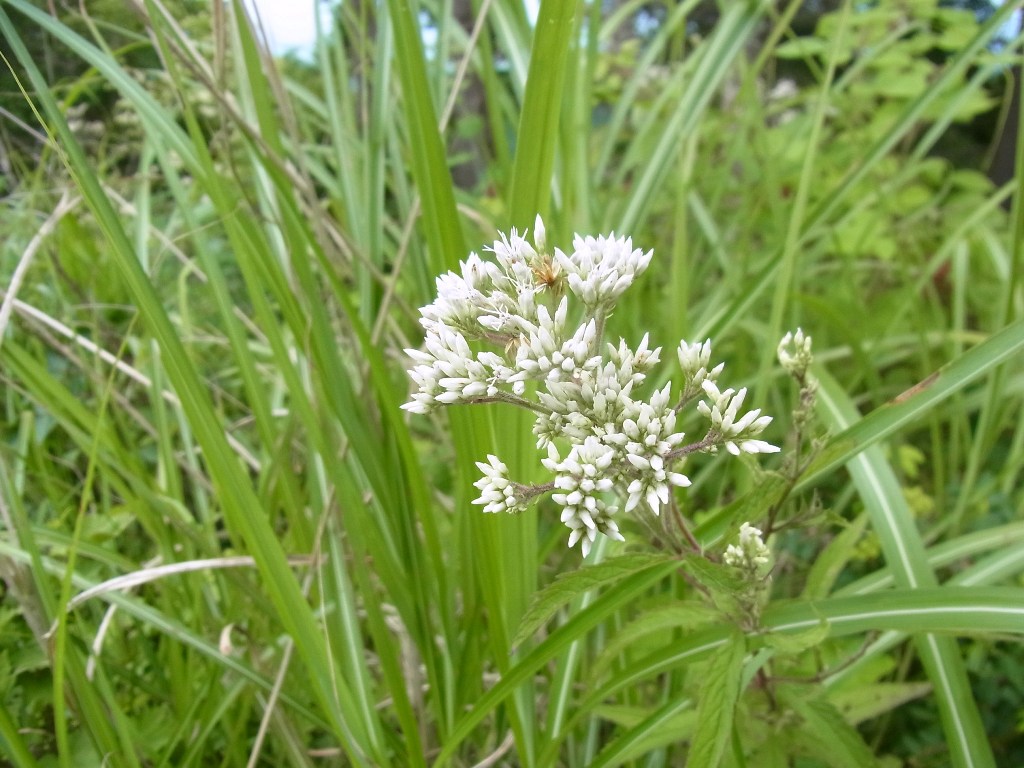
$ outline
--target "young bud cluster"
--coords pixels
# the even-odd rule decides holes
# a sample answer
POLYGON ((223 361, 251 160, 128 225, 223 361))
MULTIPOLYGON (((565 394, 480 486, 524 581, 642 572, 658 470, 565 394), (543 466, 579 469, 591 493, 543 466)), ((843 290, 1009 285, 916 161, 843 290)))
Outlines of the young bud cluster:
POLYGON ((812 340, 809 335, 805 335, 799 327, 795 332, 787 332, 780 342, 777 349, 777 357, 782 367, 789 373, 799 378, 803 378, 813 359, 811 348, 812 340))
POLYGON ((732 568, 740 578, 742 585, 735 594, 740 615, 740 622, 748 631, 758 627, 763 599, 767 594, 770 581, 769 577, 772 567, 771 551, 764 541, 762 531, 745 521, 740 528, 737 543, 728 545, 723 555, 723 563, 732 568))
POLYGON ((728 546, 723 556, 723 562, 753 577, 768 571, 771 561, 771 554, 769 549, 762 539, 762 531, 745 521, 740 527, 738 542, 728 546))
POLYGON ((409 373, 417 388, 404 409, 421 415, 454 403, 505 402, 534 411, 537 446, 548 451, 541 464, 553 474, 553 481, 534 487, 509 480, 506 465, 494 455, 477 465, 484 476, 474 484, 482 493, 475 501, 487 512, 519 512, 544 492, 562 509, 561 520, 570 530, 569 547, 579 542, 585 557, 599 534, 622 541, 615 519, 622 498, 626 513, 646 512, 655 516, 672 503, 673 488, 689 486, 690 480, 679 470, 687 454, 713 451, 724 445, 730 454, 775 452, 779 449, 758 437, 772 420, 758 411, 740 412, 747 390, 720 390, 716 382, 724 366, 711 364, 711 342, 679 344, 677 356, 683 376, 678 398, 673 403, 671 382, 643 400, 637 393, 660 358, 661 348, 650 348, 646 334, 637 347, 603 342, 605 322, 619 297, 650 264, 653 253, 633 248, 631 238, 575 236, 572 253, 549 249, 543 222, 537 217, 532 242, 514 230, 493 243, 487 261, 473 252, 458 269, 437 278, 437 299, 419 312, 426 337, 423 350, 407 350, 414 364, 409 373), (711 422, 703 439, 687 444, 676 422, 684 405, 701 396, 697 411, 711 422))

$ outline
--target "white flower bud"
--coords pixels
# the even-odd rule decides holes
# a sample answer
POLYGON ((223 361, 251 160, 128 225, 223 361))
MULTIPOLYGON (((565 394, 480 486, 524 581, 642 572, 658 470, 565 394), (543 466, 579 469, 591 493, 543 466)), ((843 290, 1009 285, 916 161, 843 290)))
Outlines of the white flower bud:
POLYGON ((538 251, 542 253, 546 250, 546 231, 541 217, 538 213, 535 220, 534 231, 534 243, 538 251))
POLYGON ((811 349, 812 340, 810 336, 803 333, 802 329, 797 328, 796 332, 787 332, 778 345, 777 354, 779 361, 783 368, 792 374, 799 376, 803 376, 813 360, 811 349))

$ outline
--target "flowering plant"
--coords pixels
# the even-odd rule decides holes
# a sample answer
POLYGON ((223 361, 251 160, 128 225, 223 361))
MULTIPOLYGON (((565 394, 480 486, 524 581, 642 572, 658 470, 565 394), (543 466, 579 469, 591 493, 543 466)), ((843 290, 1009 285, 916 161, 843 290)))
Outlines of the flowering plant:
POLYGON ((533 429, 538 448, 547 450, 541 464, 554 475, 548 483, 529 485, 509 479, 507 466, 494 454, 478 464, 483 476, 475 484, 482 493, 475 501, 487 512, 520 512, 545 492, 562 508, 561 520, 570 530, 569 547, 579 542, 585 557, 599 534, 623 541, 617 524, 615 496, 625 499, 624 511, 637 513, 645 523, 669 506, 689 544, 698 548, 675 504, 672 487, 687 487, 691 481, 680 471, 687 455, 716 452, 722 445, 732 455, 776 452, 780 449, 758 437, 772 420, 757 409, 741 413, 747 389, 720 388, 718 381, 725 364, 711 365, 711 342, 678 344, 676 355, 682 374, 681 386, 675 399, 671 382, 644 399, 637 394, 652 368, 660 362, 661 347, 650 349, 647 334, 635 349, 620 338, 618 345, 604 342, 605 325, 619 297, 650 264, 653 252, 634 249, 630 237, 575 235, 571 254, 547 247, 544 224, 538 215, 531 242, 513 229, 489 247, 493 261, 471 253, 455 272, 437 278, 438 297, 419 311, 426 334, 424 350, 406 350, 415 363, 409 373, 418 388, 403 408, 422 415, 447 404, 505 402, 536 413, 533 429), (701 439, 688 443, 676 423, 681 412, 693 402, 708 424, 701 439), (482 342, 491 348, 475 353, 469 342, 482 342), (570 295, 580 307, 572 312, 570 295))

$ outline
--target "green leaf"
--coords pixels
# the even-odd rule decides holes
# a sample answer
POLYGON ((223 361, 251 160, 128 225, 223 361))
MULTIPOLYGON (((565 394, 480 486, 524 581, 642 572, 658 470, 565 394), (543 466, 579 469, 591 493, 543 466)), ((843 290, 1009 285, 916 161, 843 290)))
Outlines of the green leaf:
MULTIPOLYGON (((769 632, 799 632, 820 626, 823 621, 827 622, 832 636, 838 637, 875 631, 893 630, 905 632, 965 634, 1003 632, 1024 635, 1024 589, 1001 587, 970 588, 948 587, 943 588, 889 590, 881 597, 877 593, 825 600, 818 602, 794 601, 777 602, 767 607, 762 616, 762 627, 769 632)), ((617 692, 671 670, 680 668, 716 653, 729 642, 732 630, 721 623, 684 636, 677 641, 630 663, 604 684, 596 688, 577 706, 575 719, 579 719, 617 692)))
POLYGON ((868 685, 860 684, 847 690, 831 692, 828 698, 849 724, 856 725, 891 711, 909 701, 923 697, 932 691, 931 683, 924 682, 902 682, 900 683, 876 683, 868 685))
POLYGON ((766 510, 781 501, 789 491, 789 481, 779 473, 769 471, 760 473, 755 486, 751 490, 729 504, 709 514, 698 524, 696 533, 698 540, 705 543, 717 539, 727 532, 728 526, 745 521, 753 522, 764 518, 766 510))
MULTIPOLYGON (((929 107, 950 87, 961 82, 963 73, 971 66, 1008 17, 1015 6, 1004 4, 985 24, 965 47, 952 58, 937 79, 911 103, 901 109, 897 118, 877 140, 857 156, 858 162, 851 164, 846 174, 810 211, 801 230, 809 236, 822 228, 830 230, 835 214, 857 191, 861 182, 881 166, 900 141, 919 130, 921 118, 929 107)), ((749 317, 762 293, 776 283, 775 277, 783 264, 777 254, 773 254, 748 284, 748 289, 740 292, 729 303, 714 311, 699 326, 694 338, 714 337, 743 318, 749 317)), ((825 15, 817 34, 826 39, 834 39, 836 35, 827 33, 826 29, 835 33, 838 16, 825 15)), ((842 57, 846 52, 838 52, 837 56, 842 57)), ((864 18, 859 11, 857 17, 864 18)))
POLYGON ((746 651, 745 637, 735 632, 720 650, 713 656, 706 669, 698 706, 697 724, 686 764, 695 768, 714 768, 719 765, 732 732, 735 709, 740 693, 740 683, 746 651))
POLYGON ((959 51, 970 42, 971 38, 977 27, 974 15, 970 11, 950 8, 942 8, 935 11, 935 20, 942 28, 941 33, 935 37, 935 46, 941 50, 950 51, 959 51))
POLYGON ((649 554, 627 554, 596 565, 583 567, 577 570, 559 575, 554 582, 534 595, 514 637, 512 643, 513 647, 520 645, 544 624, 563 606, 586 591, 612 584, 626 577, 675 559, 669 555, 649 554))
POLYGON ((596 714, 628 727, 627 731, 606 745, 594 760, 589 764, 588 768, 608 768, 642 756, 660 747, 678 743, 689 738, 693 732, 697 721, 697 714, 690 699, 680 696, 671 700, 653 712, 640 714, 636 708, 614 707, 601 707, 596 714))
MULTIPOLYGON (((16 34, 6 13, 0 8, 0 32, 14 43, 13 49, 33 85, 47 119, 60 138, 66 164, 80 186, 83 197, 104 233, 113 261, 150 333, 159 344, 162 360, 203 456, 233 539, 244 544, 255 560, 269 604, 286 632, 292 637, 320 707, 327 715, 338 741, 359 765, 365 762, 359 756, 367 752, 351 728, 357 707, 347 686, 332 671, 321 629, 288 564, 282 544, 250 480, 228 440, 222 420, 215 409, 207 382, 202 378, 166 310, 157 289, 141 266, 120 214, 114 207, 92 165, 73 135, 41 72, 16 34)), ((10 4, 99 66, 117 69, 99 51, 43 12, 26 3, 13 0, 10 4)), ((126 92, 131 92, 135 81, 119 70, 126 92)), ((134 93, 143 105, 152 101, 136 87, 134 93)), ((176 127, 167 127, 167 137, 180 137, 176 127)))
POLYGON ((612 613, 633 601, 647 588, 676 569, 678 565, 672 558, 628 576, 595 599, 585 610, 571 617, 568 622, 554 631, 506 672, 498 683, 484 694, 462 718, 450 734, 434 765, 438 766, 447 763, 460 743, 468 737, 474 727, 495 707, 514 692, 516 688, 523 680, 528 679, 560 652, 567 648, 604 620, 612 613))
POLYGON ((543 0, 539 10, 519 124, 510 198, 510 208, 513 225, 532 228, 534 215, 548 213, 562 102, 567 60, 574 28, 576 4, 559 0, 543 0))
POLYGON ((768 633, 763 636, 764 643, 769 647, 776 649, 785 655, 798 655, 821 644, 830 635, 829 624, 823 620, 815 627, 794 634, 768 633))
MULTIPOLYGON (((928 563, 923 543, 894 472, 879 446, 871 446, 852 458, 847 465, 879 540, 897 585, 916 589, 936 586, 937 581, 928 563)), ((915 644, 921 661, 935 688, 935 695, 953 764, 957 766, 994 766, 994 759, 966 673, 966 669, 957 644, 953 638, 923 634, 915 637, 915 644)), ((859 416, 849 397, 832 377, 822 370, 819 374, 819 406, 824 420, 835 428, 848 428, 859 416)))
POLYGON ((744 580, 737 574, 735 569, 729 566, 712 562, 702 557, 694 556, 686 559, 681 565, 704 586, 724 597, 730 597, 742 590, 745 584, 744 580))
POLYGON ((882 97, 895 98, 914 98, 928 87, 928 77, 930 73, 930 66, 923 63, 919 66, 912 66, 900 72, 887 72, 886 76, 879 78, 878 82, 871 85, 872 92, 882 97))
POLYGON ((813 56, 823 58, 830 52, 830 42, 817 37, 808 36, 795 38, 780 45, 775 49, 775 57, 782 59, 804 59, 813 56))
POLYGON ((24 741, 15 722, 4 704, 0 703, 0 746, 12 762, 11 764, 20 768, 35 768, 39 765, 35 760, 30 750, 24 741))
POLYGON ((416 12, 409 0, 389 0, 390 17, 394 26, 396 58, 408 124, 417 137, 410 145, 410 166, 421 200, 423 212, 422 222, 426 241, 429 246, 431 269, 436 274, 456 265, 465 254, 464 242, 455 205, 454 190, 427 78, 428 67, 423 50, 421 31, 416 22, 416 12))
MULTIPOLYGON (((972 381, 1024 352, 1024 321, 1017 321, 995 334, 946 365, 916 385, 866 416, 853 421, 833 438, 823 453, 814 461, 796 487, 796 491, 806 488, 829 473, 861 451, 936 407, 972 381)), ((815 368, 815 373, 819 375, 822 369, 815 368)))
POLYGON ((829 702, 814 698, 808 697, 806 689, 790 688, 782 701, 802 718, 800 729, 800 743, 815 756, 833 768, 870 768, 877 764, 872 751, 857 732, 829 702))
POLYGON ((693 601, 681 603, 677 601, 673 604, 660 606, 644 612, 634 621, 620 629, 608 639, 600 655, 595 661, 593 667, 593 674, 598 678, 619 654, 643 641, 649 635, 669 630, 691 631, 702 627, 721 619, 721 613, 707 604, 693 601))
POLYGON ((651 124, 649 136, 638 138, 638 142, 650 140, 657 144, 649 152, 625 202, 625 207, 618 219, 615 231, 631 231, 642 221, 653 201, 659 193, 665 180, 678 166, 676 161, 680 148, 679 137, 692 134, 712 99, 730 72, 733 62, 742 55, 748 39, 755 31, 767 4, 762 2, 730 3, 710 35, 701 45, 700 52, 694 54, 695 67, 692 72, 686 72, 685 86, 670 115, 651 124))
POLYGON ((863 534, 867 524, 867 515, 862 515, 844 528, 815 559, 808 574, 802 596, 808 599, 822 599, 828 595, 839 575, 854 553, 858 542, 863 534))

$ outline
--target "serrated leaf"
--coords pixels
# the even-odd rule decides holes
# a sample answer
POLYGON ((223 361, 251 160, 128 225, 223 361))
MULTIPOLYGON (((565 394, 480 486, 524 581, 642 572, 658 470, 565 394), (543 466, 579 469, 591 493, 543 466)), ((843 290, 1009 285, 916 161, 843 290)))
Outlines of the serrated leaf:
POLYGON ((593 712, 596 716, 627 729, 635 727, 651 714, 651 707, 645 707, 616 704, 605 704, 594 708, 593 712))
POLYGON ((584 567, 561 575, 551 584, 534 595, 512 642, 513 647, 517 646, 528 638, 544 624, 563 606, 586 591, 612 584, 628 576, 672 560, 674 556, 657 554, 630 554, 614 558, 596 565, 584 567))
POLYGON ((682 563, 684 568, 703 585, 712 591, 728 597, 733 596, 743 588, 745 583, 735 570, 729 566, 713 562, 701 557, 690 557, 682 563))
POLYGON ((933 689, 929 682, 909 682, 907 683, 880 683, 832 693, 828 699, 850 725, 856 725, 884 714, 907 702, 927 695, 933 689))
POLYGON ((966 94, 953 91, 937 98, 931 108, 925 113, 925 117, 932 119, 941 119, 948 111, 954 111, 956 122, 963 122, 992 108, 998 103, 987 96, 984 91, 972 91, 966 94))
POLYGON ((754 521, 759 519, 763 519, 765 511, 780 501, 789 491, 790 481, 778 472, 766 471, 760 473, 756 486, 749 492, 728 507, 731 512, 730 522, 754 521))
POLYGON ((853 727, 847 723, 839 712, 827 701, 806 698, 806 692, 793 689, 785 699, 786 704, 801 717, 802 722, 799 728, 800 742, 811 754, 832 768, 870 768, 878 765, 872 751, 853 727))
POLYGON ((758 766, 758 768, 788 768, 792 765, 789 752, 783 739, 779 738, 767 739, 767 740, 756 748, 752 755, 748 756, 746 764, 750 766, 758 766))
POLYGON ((698 706, 697 723, 686 765, 695 768, 714 768, 719 765, 731 735, 736 705, 740 692, 740 683, 746 649, 745 636, 735 632, 727 643, 711 659, 706 669, 698 706))
POLYGON ((879 96, 893 98, 913 98, 924 90, 928 86, 927 71, 917 71, 904 72, 880 80, 871 86, 879 96))
POLYGON ((823 620, 818 626, 796 633, 770 633, 762 636, 766 646, 776 649, 785 655, 794 655, 799 654, 819 645, 829 636, 830 628, 827 622, 823 620))

